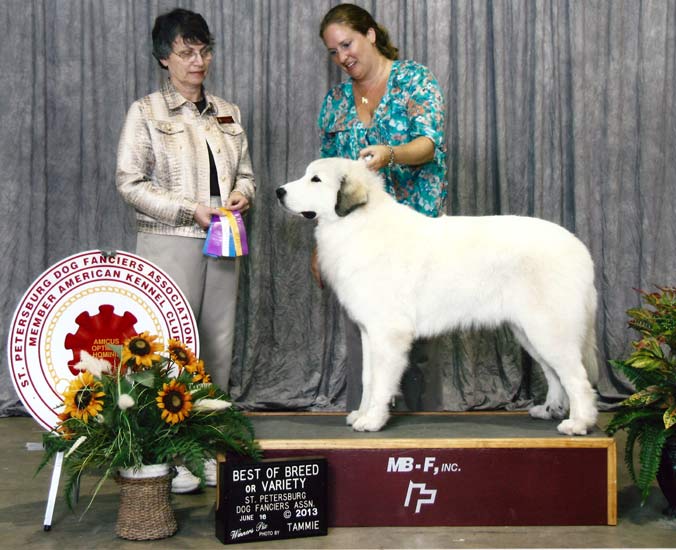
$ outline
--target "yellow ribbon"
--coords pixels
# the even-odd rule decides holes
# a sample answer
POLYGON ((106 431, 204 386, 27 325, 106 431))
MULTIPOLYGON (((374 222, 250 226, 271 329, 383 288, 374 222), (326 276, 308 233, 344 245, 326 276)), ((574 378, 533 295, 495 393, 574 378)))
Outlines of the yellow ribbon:
POLYGON ((235 247, 236 255, 241 257, 242 253, 241 238, 237 221, 231 211, 224 208, 219 209, 221 212, 223 217, 227 219, 233 238, 233 242, 235 247))

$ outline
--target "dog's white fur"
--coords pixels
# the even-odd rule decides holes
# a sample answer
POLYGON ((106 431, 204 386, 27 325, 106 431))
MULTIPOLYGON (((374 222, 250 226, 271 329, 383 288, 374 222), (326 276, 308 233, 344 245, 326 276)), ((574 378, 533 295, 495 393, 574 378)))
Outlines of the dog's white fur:
POLYGON ((541 219, 513 216, 428 218, 397 202, 385 191, 381 177, 366 168, 365 162, 334 158, 313 161, 302 178, 281 186, 276 193, 285 209, 318 220, 315 232, 321 273, 361 331, 363 350, 363 393, 359 410, 349 413, 347 421, 357 431, 377 431, 387 423, 391 398, 397 393, 412 341, 458 328, 509 324, 518 340, 543 369, 549 386, 545 403, 528 410, 533 417, 546 418, 570 416, 557 426, 562 434, 585 434, 597 421, 595 393, 589 380, 597 378, 595 323, 596 297, 593 262, 585 245, 566 229, 541 219))

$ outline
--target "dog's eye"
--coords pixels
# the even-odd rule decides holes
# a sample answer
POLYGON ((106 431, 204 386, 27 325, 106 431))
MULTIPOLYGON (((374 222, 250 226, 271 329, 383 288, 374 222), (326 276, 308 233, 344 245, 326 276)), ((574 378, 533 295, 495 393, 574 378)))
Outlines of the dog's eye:
POLYGON ((311 178, 312 183, 313 182, 321 182, 320 178, 316 175, 311 178))

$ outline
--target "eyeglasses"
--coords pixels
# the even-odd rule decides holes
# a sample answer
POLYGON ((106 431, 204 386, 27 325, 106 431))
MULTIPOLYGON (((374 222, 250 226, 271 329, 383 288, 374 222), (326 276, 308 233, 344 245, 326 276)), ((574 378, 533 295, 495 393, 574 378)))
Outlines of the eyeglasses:
POLYGON ((211 46, 207 46, 199 50, 187 50, 179 52, 170 51, 180 58, 183 62, 188 63, 194 61, 196 61, 199 56, 205 61, 209 60, 213 54, 213 49, 211 46))

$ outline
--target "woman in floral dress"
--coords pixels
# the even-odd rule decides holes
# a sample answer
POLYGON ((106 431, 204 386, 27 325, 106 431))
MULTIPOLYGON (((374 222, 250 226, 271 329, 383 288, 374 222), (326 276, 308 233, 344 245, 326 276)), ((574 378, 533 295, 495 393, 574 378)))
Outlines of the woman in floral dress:
MULTIPOLYGON (((384 178, 386 190, 399 202, 408 205, 424 215, 436 217, 443 213, 447 189, 444 99, 439 85, 429 68, 413 61, 398 59, 398 50, 392 45, 387 31, 375 21, 369 12, 353 4, 339 4, 327 12, 320 25, 320 35, 332 59, 349 77, 329 91, 323 102, 318 119, 321 136, 321 157, 363 158, 370 169, 380 172, 384 178)), ((430 358, 432 346, 427 342, 417 342, 411 351, 410 367, 404 381, 407 408, 416 410, 421 407, 424 392, 422 370, 430 358)), ((348 362, 347 371, 347 407, 357 407, 360 393, 361 350, 359 333, 354 323, 348 322, 347 333, 348 362)), ((313 273, 321 286, 321 278, 314 253, 312 265, 313 273)))

